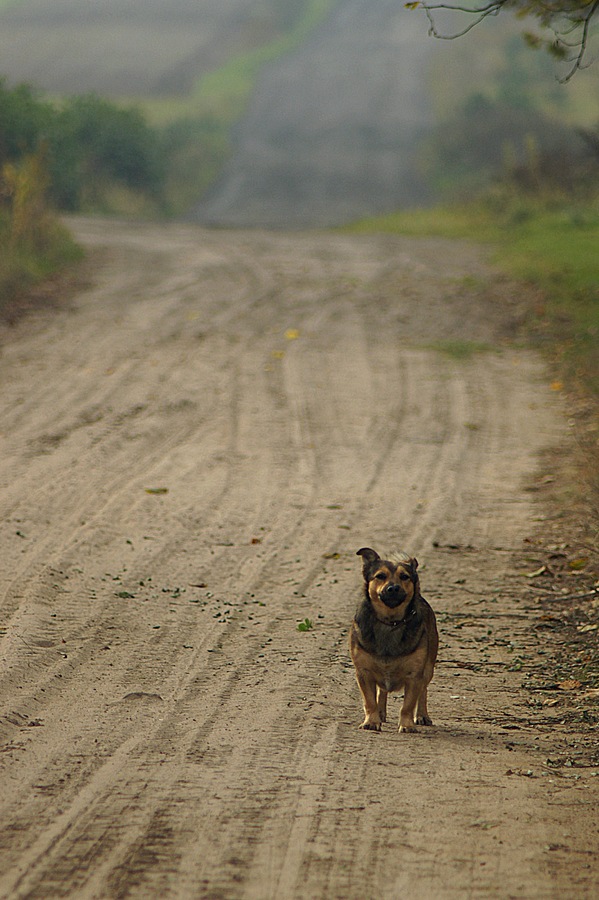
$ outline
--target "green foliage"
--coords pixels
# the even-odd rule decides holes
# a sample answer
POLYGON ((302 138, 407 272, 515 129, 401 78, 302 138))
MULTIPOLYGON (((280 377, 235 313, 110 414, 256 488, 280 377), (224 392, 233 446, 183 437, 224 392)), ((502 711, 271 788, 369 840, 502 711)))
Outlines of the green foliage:
POLYGON ((70 211, 111 208, 106 200, 117 186, 146 197, 159 209, 166 167, 160 133, 148 125, 141 111, 133 107, 123 108, 92 94, 72 97, 58 107, 41 98, 27 84, 10 88, 0 79, 0 168, 7 163, 17 163, 26 156, 38 152, 42 146, 46 149, 49 196, 58 208, 70 211))
POLYGON ((12 304, 30 290, 33 286, 69 263, 80 257, 81 253, 66 230, 55 218, 49 210, 46 199, 48 179, 43 147, 36 153, 25 155, 18 163, 6 162, 2 168, 0 180, 0 193, 3 198, 3 204, 0 208, 0 315, 7 315, 12 304))
POLYGON ((40 100, 32 88, 26 85, 19 85, 11 89, 7 87, 5 79, 0 79, 0 166, 7 162, 14 162, 25 154, 34 152, 37 148, 41 138, 50 123, 53 113, 50 105, 40 100))
POLYGON ((95 208, 102 207, 108 185, 115 182, 159 199, 164 174, 158 135, 148 124, 137 108, 121 108, 93 94, 69 98, 54 117, 51 141, 51 158, 52 196, 59 207, 65 209, 95 208))

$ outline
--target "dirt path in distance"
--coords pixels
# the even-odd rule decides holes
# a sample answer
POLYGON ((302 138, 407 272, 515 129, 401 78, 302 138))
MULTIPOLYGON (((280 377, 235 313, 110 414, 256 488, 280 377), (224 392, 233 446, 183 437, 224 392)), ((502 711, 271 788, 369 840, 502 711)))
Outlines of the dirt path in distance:
POLYGON ((538 358, 509 344, 522 313, 508 286, 492 278, 478 249, 452 242, 312 233, 228 232, 77 220, 73 227, 91 253, 91 283, 64 311, 32 315, 4 336, 0 359, 1 611, 0 896, 7 898, 366 898, 590 898, 597 893, 597 769, 563 761, 585 742, 556 703, 527 689, 527 669, 543 653, 551 655, 551 637, 531 592, 525 544, 539 514, 526 487, 543 448, 566 441, 567 423, 538 358), (397 734, 398 698, 382 734, 359 732, 360 702, 345 644, 359 589, 358 547, 403 548, 419 557, 423 592, 439 614, 441 657, 429 697, 434 726, 411 736, 397 734), (302 634, 296 624, 307 617, 314 626, 302 634))

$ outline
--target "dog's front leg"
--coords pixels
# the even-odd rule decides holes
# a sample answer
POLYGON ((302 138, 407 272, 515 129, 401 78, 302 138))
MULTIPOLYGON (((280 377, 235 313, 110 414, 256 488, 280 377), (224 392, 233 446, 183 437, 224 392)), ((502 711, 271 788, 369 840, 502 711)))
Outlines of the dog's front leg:
POLYGON ((427 686, 425 683, 418 700, 416 714, 416 724, 429 726, 433 724, 427 709, 427 686))
POLYGON ((388 692, 379 686, 377 688, 377 705, 380 719, 381 723, 385 723, 387 720, 387 702, 388 692))
POLYGON ((362 694, 365 717, 364 722, 360 725, 360 729, 379 731, 381 730, 381 719, 377 702, 377 686, 374 678, 370 673, 359 671, 356 674, 358 685, 362 694))
POLYGON ((423 682, 421 678, 410 678, 406 680, 404 688, 404 698, 400 715, 399 732, 415 732, 415 711, 423 686, 423 682))

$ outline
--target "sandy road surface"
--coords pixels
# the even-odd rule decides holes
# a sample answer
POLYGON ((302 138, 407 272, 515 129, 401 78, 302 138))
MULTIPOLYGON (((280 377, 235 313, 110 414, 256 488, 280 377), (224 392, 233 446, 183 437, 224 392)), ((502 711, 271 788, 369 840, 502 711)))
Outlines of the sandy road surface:
POLYGON ((190 227, 136 227, 79 220, 76 230, 93 255, 91 283, 66 310, 27 319, 6 337, 0 358, 1 680, 0 896, 5 897, 364 898, 591 897, 599 885, 595 863, 597 779, 588 771, 548 770, 544 761, 571 738, 552 709, 532 709, 515 656, 525 659, 543 641, 517 560, 536 513, 524 488, 541 448, 562 439, 565 423, 537 358, 508 346, 460 360, 437 349, 448 338, 500 344, 513 330, 519 309, 506 287, 484 286, 484 267, 475 250, 442 242, 335 235, 208 232, 190 227), (414 735, 397 734, 398 699, 382 734, 359 732, 360 703, 345 645, 359 585, 358 547, 403 547, 420 557, 423 592, 439 612, 441 659, 429 694, 434 726, 414 735), (315 626, 304 634, 295 627, 307 616, 315 626))

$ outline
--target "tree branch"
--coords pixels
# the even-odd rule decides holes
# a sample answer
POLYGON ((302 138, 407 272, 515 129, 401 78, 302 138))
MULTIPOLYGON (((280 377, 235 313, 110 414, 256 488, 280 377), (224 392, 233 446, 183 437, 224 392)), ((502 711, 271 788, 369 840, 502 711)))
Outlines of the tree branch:
POLYGON ((599 8, 599 0, 594 0, 583 22, 583 28, 578 53, 570 70, 565 77, 559 79, 560 83, 567 83, 574 75, 577 71, 583 68, 587 68, 588 64, 583 67, 583 60, 586 53, 589 31, 591 20, 599 8))
POLYGON ((455 40, 470 32, 489 16, 497 16, 504 8, 534 16, 543 26, 551 28, 555 37, 554 43, 540 38, 534 42, 537 47, 542 44, 556 52, 562 51, 561 56, 565 55, 563 48, 576 48, 576 53, 567 60, 573 64, 566 75, 558 80, 562 83, 568 82, 578 70, 589 67, 584 62, 588 47, 591 22, 599 11, 599 0, 595 0, 591 3, 586 0, 549 0, 549 2, 525 0, 492 0, 473 7, 445 0, 431 3, 424 0, 404 4, 411 9, 419 7, 425 11, 429 24, 429 34, 440 40, 455 40), (435 21, 434 13, 440 10, 465 14, 476 17, 464 28, 451 34, 444 34, 439 31, 435 21), (579 40, 568 42, 566 36, 580 30, 579 40))

